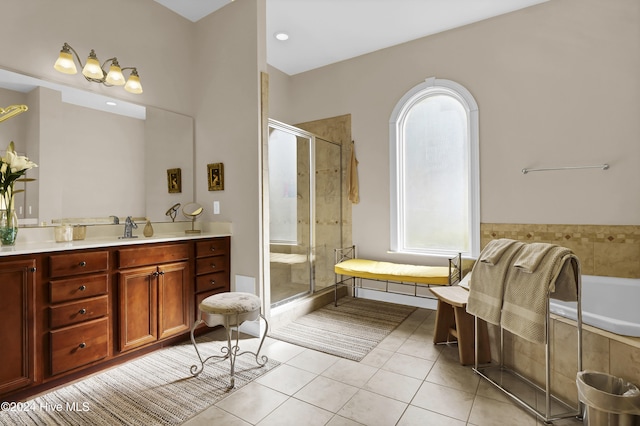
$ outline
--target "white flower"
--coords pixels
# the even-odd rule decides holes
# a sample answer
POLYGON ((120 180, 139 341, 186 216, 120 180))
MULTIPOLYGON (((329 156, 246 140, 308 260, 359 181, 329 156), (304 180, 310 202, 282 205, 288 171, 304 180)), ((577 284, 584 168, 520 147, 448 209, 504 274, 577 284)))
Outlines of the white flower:
POLYGON ((23 171, 25 171, 38 166, 32 162, 25 156, 20 156, 15 153, 15 151, 7 150, 6 155, 6 163, 8 163, 11 171, 11 173, 17 173, 23 171))
POLYGON ((12 198, 13 194, 13 186, 15 181, 26 173, 26 171, 34 167, 38 166, 25 156, 16 155, 14 144, 12 141, 8 147, 4 156, 0 158, 0 196, 12 198))

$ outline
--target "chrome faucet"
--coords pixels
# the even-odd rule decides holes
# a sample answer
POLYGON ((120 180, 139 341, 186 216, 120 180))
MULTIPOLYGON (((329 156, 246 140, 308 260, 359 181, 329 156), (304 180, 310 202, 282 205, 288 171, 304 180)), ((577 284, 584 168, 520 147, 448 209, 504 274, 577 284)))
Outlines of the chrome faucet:
POLYGON ((123 239, 138 238, 132 234, 132 230, 138 228, 137 224, 132 220, 131 216, 128 216, 125 221, 124 234, 120 239, 123 239))
POLYGON ((113 215, 108 217, 113 218, 113 222, 111 223, 115 224, 119 224, 119 220, 118 216, 113 215))

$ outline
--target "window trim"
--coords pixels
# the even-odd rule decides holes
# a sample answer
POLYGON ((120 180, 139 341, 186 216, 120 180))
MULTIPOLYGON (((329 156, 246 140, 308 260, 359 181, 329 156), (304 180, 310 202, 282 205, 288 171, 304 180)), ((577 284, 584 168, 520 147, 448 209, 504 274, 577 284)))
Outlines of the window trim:
MULTIPOLYGON (((393 110, 389 121, 390 195, 390 248, 391 252, 410 253, 401 249, 400 220, 400 210, 403 203, 401 199, 399 167, 398 161, 402 158, 401 127, 407 112, 417 101, 422 99, 427 95, 444 94, 456 98, 463 106, 467 113, 468 119, 468 143, 470 167, 469 174, 469 207, 470 252, 462 253, 464 256, 477 258, 480 252, 480 194, 479 183, 480 179, 479 168, 479 130, 478 105, 471 93, 463 86, 450 80, 431 77, 410 89, 398 102, 393 110)), ((411 251, 412 254, 436 255, 448 255, 448 252, 442 251, 429 250, 418 253, 411 251)))

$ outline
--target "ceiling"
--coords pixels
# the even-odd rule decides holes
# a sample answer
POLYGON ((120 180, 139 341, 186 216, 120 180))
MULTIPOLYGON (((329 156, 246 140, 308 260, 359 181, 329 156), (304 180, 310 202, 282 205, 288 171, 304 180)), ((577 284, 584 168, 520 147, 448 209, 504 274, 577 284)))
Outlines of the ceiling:
MULTIPOLYGON (((296 74, 402 43, 548 1, 544 0, 266 0, 267 16, 267 62, 272 66, 290 75, 296 74), (282 42, 275 39, 274 34, 281 31, 290 34, 289 40, 282 42)), ((234 0, 154 0, 195 23, 234 0)))

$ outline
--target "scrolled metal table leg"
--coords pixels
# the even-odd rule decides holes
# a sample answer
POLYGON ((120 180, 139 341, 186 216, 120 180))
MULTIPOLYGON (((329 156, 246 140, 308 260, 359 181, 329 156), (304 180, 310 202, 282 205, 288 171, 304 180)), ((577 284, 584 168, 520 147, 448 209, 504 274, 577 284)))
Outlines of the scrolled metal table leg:
POLYGON ((227 344, 228 352, 230 363, 230 384, 227 389, 231 389, 235 387, 235 362, 237 355, 238 349, 239 327, 238 320, 238 316, 236 313, 236 319, 235 323, 236 331, 236 342, 234 346, 231 345, 232 334, 233 330, 233 326, 229 325, 227 329, 227 344))
POLYGON ((212 359, 217 359, 216 363, 221 362, 225 360, 231 356, 231 349, 230 344, 221 348, 222 355, 212 355, 204 359, 202 357, 198 348, 194 335, 195 328, 205 321, 201 319, 195 322, 191 329, 190 335, 192 343, 195 349, 197 355, 200 362, 200 366, 194 364, 190 368, 190 373, 195 377, 202 373, 207 362, 212 359))
POLYGON ((191 329, 190 334, 191 340, 201 364, 200 367, 194 364, 190 367, 190 371, 193 376, 196 377, 203 371, 204 367, 204 361, 203 361, 197 346, 194 335, 194 331, 197 326, 204 322, 201 318, 194 323, 191 329))
POLYGON ((243 351, 237 355, 249 354, 255 356, 256 363, 261 367, 265 365, 268 361, 268 357, 264 355, 261 357, 259 357, 259 354, 267 335, 269 326, 268 322, 263 314, 260 314, 259 317, 263 319, 265 323, 265 330, 263 334, 258 348, 255 353, 250 351, 243 351))

